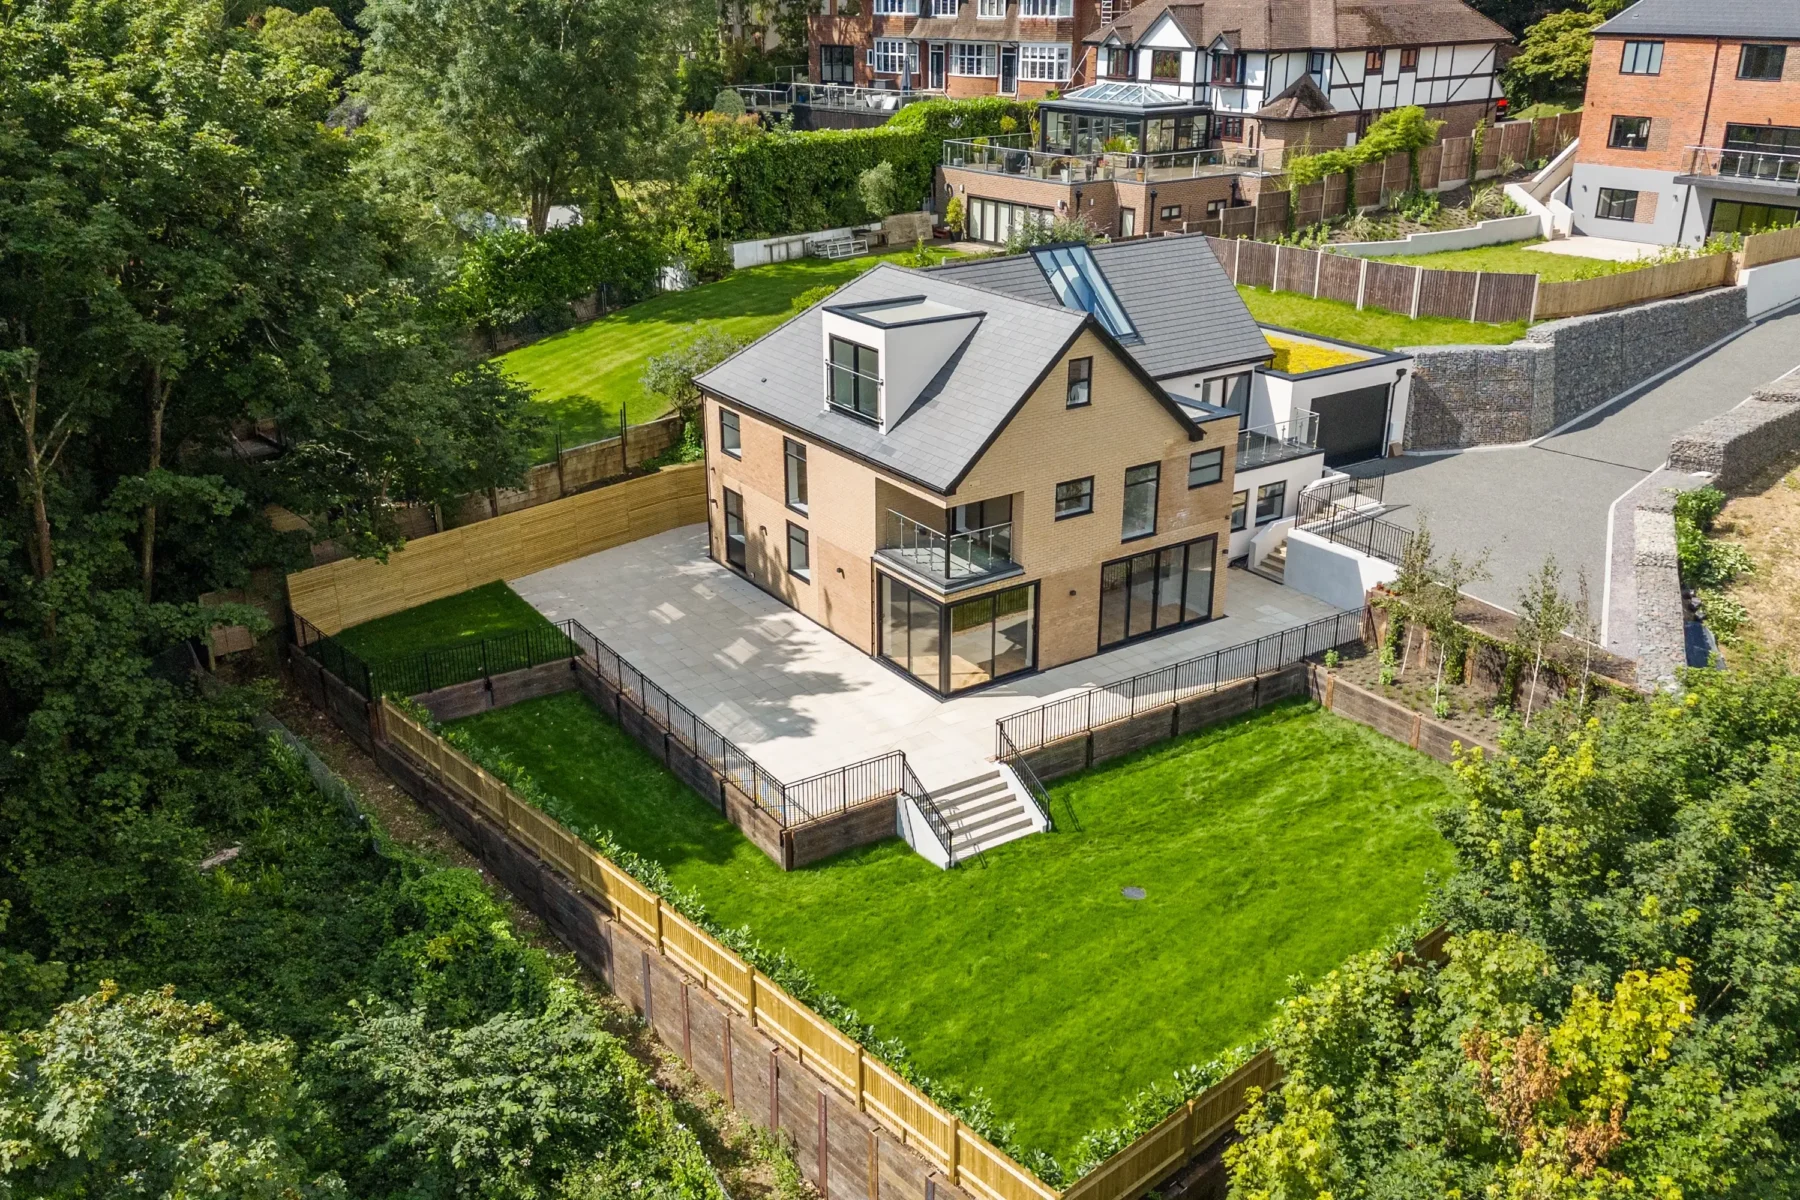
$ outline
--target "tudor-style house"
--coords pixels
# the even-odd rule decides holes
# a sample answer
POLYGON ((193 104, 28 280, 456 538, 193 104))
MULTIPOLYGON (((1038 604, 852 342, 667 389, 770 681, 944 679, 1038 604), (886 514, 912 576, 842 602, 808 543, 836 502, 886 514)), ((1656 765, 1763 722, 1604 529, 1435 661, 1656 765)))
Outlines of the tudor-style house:
POLYGON ((1566 196, 1577 233, 1658 244, 1696 244, 1717 233, 1748 233, 1800 224, 1800 4, 1790 0, 1756 0, 1706 5, 1686 0, 1641 0, 1596 29, 1580 136, 1566 196))
POLYGON ((1285 0, 1279 3, 1214 0, 1203 4, 1149 0, 1115 14, 1088 36, 1074 79, 1091 81, 1038 104, 1038 133, 946 142, 938 211, 954 196, 962 199, 970 239, 1002 244, 1018 222, 1079 215, 1099 231, 1118 238, 1185 230, 1231 206, 1251 202, 1291 149, 1342 147, 1357 138, 1380 113, 1419 104, 1452 136, 1464 134, 1495 113, 1505 30, 1460 0, 1285 0))
POLYGON ((1226 327, 1216 378, 1178 392, 1153 378, 1125 346, 1143 337, 1085 246, 1042 247, 1009 263, 1044 281, 1037 299, 963 282, 956 274, 879 266, 699 378, 705 405, 711 555, 807 616, 936 694, 949 695, 1222 614, 1241 420, 1229 403, 1246 366, 1266 361, 1270 350, 1246 312, 1221 314, 1226 327))

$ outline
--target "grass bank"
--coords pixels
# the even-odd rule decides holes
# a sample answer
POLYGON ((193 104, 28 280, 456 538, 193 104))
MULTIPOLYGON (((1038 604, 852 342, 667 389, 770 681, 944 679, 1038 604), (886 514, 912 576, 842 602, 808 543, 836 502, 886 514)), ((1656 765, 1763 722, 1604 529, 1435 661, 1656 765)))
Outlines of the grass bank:
POLYGON ((1486 324, 1446 318, 1422 318, 1414 320, 1404 315, 1373 309, 1357 310, 1354 304, 1240 285, 1237 289, 1257 321, 1389 350, 1412 346, 1448 344, 1504 344, 1522 337, 1528 324, 1522 321, 1500 324, 1486 324))
POLYGON ((1314 978, 1417 912, 1428 874, 1452 861, 1428 816, 1449 794, 1445 769, 1363 728, 1301 703, 1285 705, 1149 750, 1056 785, 1056 811, 1072 804, 1081 825, 989 851, 986 864, 939 872, 896 839, 853 851, 809 869, 785 874, 579 695, 570 693, 480 714, 460 723, 475 739, 525 767, 540 785, 629 848, 656 859, 728 925, 747 924, 766 945, 781 948, 886 1035, 902 1038, 925 1073, 986 1094, 1023 1143, 1068 1159, 1082 1134, 1120 1121, 1129 1098, 1171 1072, 1254 1037, 1295 975, 1314 978))
POLYGON ((1410 255, 1384 256, 1381 261, 1445 270, 1527 274, 1538 274, 1543 282, 1557 282, 1593 278, 1638 269, 1644 264, 1539 251, 1529 248, 1545 244, 1542 238, 1462 250, 1410 255))
POLYGON ((527 630, 553 631, 554 626, 503 582, 495 582, 348 628, 336 635, 337 641, 368 664, 443 649, 527 630))

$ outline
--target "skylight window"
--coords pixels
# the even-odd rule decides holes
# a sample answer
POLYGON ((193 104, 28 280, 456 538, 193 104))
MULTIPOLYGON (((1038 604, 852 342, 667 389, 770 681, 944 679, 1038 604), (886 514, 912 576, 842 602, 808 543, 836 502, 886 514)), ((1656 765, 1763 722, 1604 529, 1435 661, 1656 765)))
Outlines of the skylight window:
POLYGON ((1142 341, 1134 325, 1086 246, 1078 243, 1037 248, 1030 252, 1064 307, 1086 312, 1095 316, 1109 333, 1122 342, 1142 341))

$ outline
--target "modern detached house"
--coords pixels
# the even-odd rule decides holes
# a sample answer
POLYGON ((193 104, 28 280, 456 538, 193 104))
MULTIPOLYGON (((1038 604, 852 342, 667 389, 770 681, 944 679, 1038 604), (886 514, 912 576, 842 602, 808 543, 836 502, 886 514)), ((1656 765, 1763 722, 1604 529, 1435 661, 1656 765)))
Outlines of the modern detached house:
POLYGON ((1264 178, 1279 171, 1288 150, 1340 148, 1356 139, 1378 115, 1398 107, 1420 104, 1455 137, 1493 115, 1501 90, 1497 76, 1509 33, 1460 0, 1210 0, 1202 4, 1149 0, 1134 7, 1106 5, 1101 25, 1087 37, 1074 79, 1084 84, 1040 102, 1037 134, 946 142, 942 176, 947 194, 962 197, 971 239, 999 243, 1019 221, 1079 214, 1099 231, 1118 237, 1174 231, 1217 216, 1222 207, 1253 201, 1264 178))
POLYGON ((1710 4, 1687 0, 1641 0, 1596 29, 1580 138, 1567 197, 1576 230, 1586 234, 1661 244, 1696 244, 1715 233, 1748 233, 1800 223, 1800 4, 1792 0, 1741 0, 1710 4))
MULTIPOLYGON (((1124 346, 1142 336, 1085 246, 1042 248, 1014 263, 1043 277, 1049 299, 1029 299, 964 282, 953 274, 878 267, 698 379, 704 391, 712 555, 836 634, 942 695, 1073 660, 1141 636, 1209 619, 1222 610, 1238 436, 1238 413, 1200 397, 1179 399, 1148 374, 1124 346)), ((1242 363, 1266 359, 1269 350, 1242 308, 1222 337, 1242 363)))

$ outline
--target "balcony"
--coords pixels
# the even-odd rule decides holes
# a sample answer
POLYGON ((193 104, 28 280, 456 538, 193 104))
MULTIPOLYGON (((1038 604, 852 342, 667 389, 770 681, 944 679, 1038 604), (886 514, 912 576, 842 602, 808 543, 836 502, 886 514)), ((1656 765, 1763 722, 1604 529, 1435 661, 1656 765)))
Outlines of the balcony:
POLYGON ((942 98, 943 91, 926 89, 865 88, 841 84, 820 84, 798 82, 787 84, 759 85, 739 85, 735 89, 750 112, 784 112, 797 104, 837 111, 890 114, 911 103, 924 100, 942 98))
POLYGON ((1744 148, 1688 147, 1687 173, 1677 176, 1677 183, 1724 183, 1793 195, 1800 191, 1800 155, 1744 148))
POLYGON ((1022 567, 1011 559, 1012 529, 1011 521, 957 534, 947 534, 889 508, 877 558, 935 586, 940 592, 950 592, 1022 572, 1022 567))
POLYGON ((969 140, 956 139, 943 142, 943 167, 1033 179, 1059 184, 1083 184, 1101 180, 1141 182, 1163 182, 1242 173, 1250 164, 1226 162, 1226 152, 1219 149, 1179 151, 1155 154, 1112 152, 1081 154, 1031 149, 1028 133, 969 140))
POLYGON ((1235 470, 1239 473, 1255 468, 1318 453, 1317 438, 1318 414, 1306 413, 1284 422, 1242 430, 1239 435, 1235 470))

